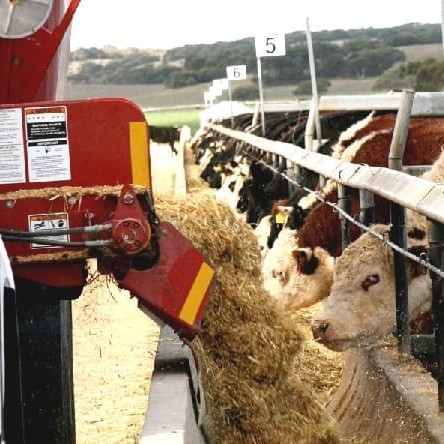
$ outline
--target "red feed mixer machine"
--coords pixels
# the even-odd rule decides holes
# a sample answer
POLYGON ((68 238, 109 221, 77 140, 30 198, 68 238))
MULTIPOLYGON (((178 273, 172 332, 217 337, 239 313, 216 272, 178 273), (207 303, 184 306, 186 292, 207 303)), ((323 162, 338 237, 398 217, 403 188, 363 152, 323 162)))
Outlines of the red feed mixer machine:
POLYGON ((73 101, 62 101, 69 50, 69 29, 80 0, 0 0, 0 232, 12 267, 16 290, 14 294, 6 293, 4 305, 5 397, 2 422, 2 437, 8 442, 75 442, 72 372, 72 345, 71 300, 79 297, 87 280, 86 261, 96 257, 99 272, 113 275, 120 286, 138 298, 139 306, 157 319, 171 326, 181 337, 192 338, 198 331, 215 273, 199 252, 171 224, 160 221, 155 211, 151 180, 148 126, 143 113, 134 103, 122 98, 93 99, 73 101))

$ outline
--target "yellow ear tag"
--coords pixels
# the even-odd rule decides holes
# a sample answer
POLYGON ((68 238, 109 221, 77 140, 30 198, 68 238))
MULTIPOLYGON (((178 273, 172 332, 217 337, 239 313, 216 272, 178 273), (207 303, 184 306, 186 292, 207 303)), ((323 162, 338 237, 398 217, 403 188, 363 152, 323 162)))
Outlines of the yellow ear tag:
POLYGON ((283 213, 279 213, 275 215, 275 220, 277 224, 286 224, 288 216, 287 214, 283 213))
POLYGON ((222 169, 222 167, 218 165, 219 166, 216 166, 212 169, 216 172, 220 172, 222 169))

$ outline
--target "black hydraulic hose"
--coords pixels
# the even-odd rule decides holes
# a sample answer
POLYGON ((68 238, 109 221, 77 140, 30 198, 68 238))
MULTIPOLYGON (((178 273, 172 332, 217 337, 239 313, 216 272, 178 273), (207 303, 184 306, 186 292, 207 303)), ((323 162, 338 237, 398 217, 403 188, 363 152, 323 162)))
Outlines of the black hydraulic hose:
POLYGON ((48 229, 38 230, 31 232, 27 231, 13 230, 0 229, 0 234, 4 239, 7 236, 13 236, 21 238, 37 238, 43 236, 57 236, 69 234, 84 233, 96 233, 106 231, 110 231, 112 228, 112 224, 104 224, 82 227, 68 228, 52 229, 48 229))
POLYGON ((80 247, 98 247, 112 245, 114 241, 110 239, 106 240, 94 240, 79 242, 64 241, 60 240, 49 239, 41 237, 24 237, 16 236, 2 235, 2 239, 6 241, 26 242, 44 245, 57 246, 80 247))

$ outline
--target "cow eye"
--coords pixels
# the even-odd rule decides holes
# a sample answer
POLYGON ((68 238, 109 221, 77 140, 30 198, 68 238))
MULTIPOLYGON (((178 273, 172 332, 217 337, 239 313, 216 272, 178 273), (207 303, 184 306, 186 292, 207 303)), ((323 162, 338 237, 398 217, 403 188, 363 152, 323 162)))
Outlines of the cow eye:
POLYGON ((371 274, 373 275, 368 275, 365 280, 361 283, 362 288, 366 291, 368 291, 370 286, 377 284, 380 280, 380 278, 378 274, 371 274))

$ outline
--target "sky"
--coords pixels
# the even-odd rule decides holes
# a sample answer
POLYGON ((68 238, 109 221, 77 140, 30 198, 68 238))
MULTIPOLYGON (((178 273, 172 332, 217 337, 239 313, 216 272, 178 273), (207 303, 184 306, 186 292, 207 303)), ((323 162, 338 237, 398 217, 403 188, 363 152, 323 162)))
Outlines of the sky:
POLYGON ((71 33, 71 49, 96 47, 100 48, 109 45, 122 49, 132 47, 141 48, 169 49, 190 44, 207 44, 219 41, 231 41, 243 38, 272 33, 279 33, 283 34, 306 30, 307 18, 312 32, 337 29, 380 28, 391 27, 413 22, 422 23, 441 23, 441 4, 444 0, 426 0, 416 1, 394 0, 284 0, 261 1, 243 0, 222 0, 218 2, 210 0, 82 0, 74 17, 71 33))

